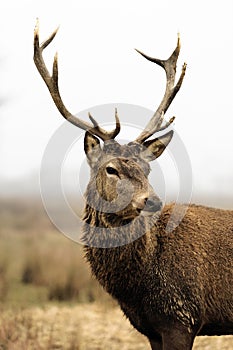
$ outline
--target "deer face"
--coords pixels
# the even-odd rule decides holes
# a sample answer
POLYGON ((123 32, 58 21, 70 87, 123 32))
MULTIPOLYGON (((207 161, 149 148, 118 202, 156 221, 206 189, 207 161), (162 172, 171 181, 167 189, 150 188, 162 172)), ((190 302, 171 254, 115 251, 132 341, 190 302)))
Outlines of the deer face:
POLYGON ((101 147, 99 139, 87 131, 85 136, 84 147, 89 165, 91 169, 91 177, 87 192, 92 203, 88 203, 97 206, 95 209, 105 212, 111 212, 125 219, 132 219, 140 214, 147 215, 151 215, 160 210, 162 205, 160 198, 156 195, 148 180, 148 176, 150 171, 149 161, 153 160, 160 156, 172 138, 173 132, 171 131, 163 136, 140 144, 135 142, 132 142, 126 145, 121 145, 114 140, 105 141, 103 147, 101 147))

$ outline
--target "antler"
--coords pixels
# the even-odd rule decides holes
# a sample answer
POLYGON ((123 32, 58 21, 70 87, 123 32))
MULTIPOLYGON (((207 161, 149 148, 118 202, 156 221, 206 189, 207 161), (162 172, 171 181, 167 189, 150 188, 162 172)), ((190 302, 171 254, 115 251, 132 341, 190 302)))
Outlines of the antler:
POLYGON ((165 129, 174 121, 175 117, 171 118, 166 124, 161 127, 163 121, 164 115, 169 107, 180 88, 182 84, 185 73, 186 67, 186 63, 183 64, 182 71, 180 77, 178 81, 175 86, 176 65, 178 58, 180 50, 180 39, 178 35, 177 45, 174 51, 170 57, 166 60, 162 60, 155 58, 153 58, 136 49, 136 51, 148 60, 155 63, 164 68, 166 75, 167 80, 166 84, 166 88, 164 96, 158 108, 145 128, 141 134, 137 138, 135 141, 141 143, 154 134, 154 133, 165 129))
POLYGON ((92 123, 91 124, 80 119, 76 117, 68 111, 64 104, 60 95, 58 83, 58 66, 57 53, 55 54, 54 59, 52 73, 52 77, 47 68, 42 55, 44 50, 52 41, 57 34, 58 28, 40 45, 39 38, 39 21, 37 21, 34 33, 34 62, 40 74, 47 86, 51 96, 56 106, 63 117, 76 126, 84 130, 87 130, 91 133, 101 138, 103 141, 113 139, 117 136, 120 131, 120 122, 118 117, 117 110, 115 110, 115 115, 116 125, 115 129, 111 131, 107 131, 101 128, 95 120, 89 113, 89 117, 92 123))

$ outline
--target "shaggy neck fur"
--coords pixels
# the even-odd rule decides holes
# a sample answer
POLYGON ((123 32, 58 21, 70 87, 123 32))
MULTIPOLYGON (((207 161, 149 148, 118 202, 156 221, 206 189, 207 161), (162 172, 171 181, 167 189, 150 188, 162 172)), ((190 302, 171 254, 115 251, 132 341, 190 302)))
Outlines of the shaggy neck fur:
POLYGON ((97 210, 88 205, 86 207, 83 219, 84 223, 83 228, 83 242, 90 247, 107 248, 112 248, 126 245, 138 239, 142 241, 149 238, 151 229, 153 229, 154 232, 155 226, 159 216, 155 215, 149 217, 145 217, 141 215, 132 219, 124 219, 116 213, 105 213, 97 210))
POLYGON ((143 270, 146 265, 142 262, 148 259, 149 255, 154 253, 158 237, 155 235, 157 216, 147 217, 139 216, 130 221, 124 221, 115 214, 103 213, 95 210, 88 205, 86 205, 84 216, 83 235, 83 241, 85 245, 85 249, 86 257, 90 264, 92 271, 103 287, 116 298, 127 299, 132 292, 132 288, 135 289, 135 276, 138 276, 138 287, 145 274, 143 270), (121 276, 127 276, 126 280, 121 276))

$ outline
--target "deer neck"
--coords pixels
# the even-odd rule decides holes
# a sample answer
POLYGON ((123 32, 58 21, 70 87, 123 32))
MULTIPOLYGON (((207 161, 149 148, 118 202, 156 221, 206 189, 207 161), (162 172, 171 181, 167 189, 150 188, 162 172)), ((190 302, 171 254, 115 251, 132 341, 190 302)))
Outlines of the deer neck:
POLYGON ((128 223, 117 226, 120 223, 118 219, 97 211, 87 205, 84 216, 83 235, 84 250, 86 258, 90 265, 93 273, 102 286, 113 296, 122 300, 128 295, 132 295, 132 288, 135 288, 135 276, 137 276, 138 284, 142 283, 141 279, 147 271, 143 271, 146 265, 142 262, 153 256, 157 238, 153 231, 155 230, 155 226, 150 228, 146 219, 142 217, 137 218, 128 223), (122 270, 126 277, 125 280, 119 272, 122 270))
POLYGON ((156 227, 157 218, 156 214, 150 217, 139 216, 131 220, 120 217, 115 213, 104 213, 93 208, 88 204, 87 204, 85 208, 83 219, 84 222, 83 227, 83 232, 82 239, 85 245, 88 245, 89 247, 104 248, 112 248, 126 245, 140 239, 142 241, 147 239, 151 235, 151 231, 154 231, 156 227))

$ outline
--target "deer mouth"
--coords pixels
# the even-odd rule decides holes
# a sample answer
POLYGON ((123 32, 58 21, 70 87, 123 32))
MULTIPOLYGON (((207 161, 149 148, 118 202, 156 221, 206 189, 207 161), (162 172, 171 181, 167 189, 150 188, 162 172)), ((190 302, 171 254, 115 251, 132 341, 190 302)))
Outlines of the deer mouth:
POLYGON ((148 199, 144 207, 142 208, 130 208, 125 210, 122 216, 123 216, 125 220, 132 220, 137 217, 141 215, 145 217, 152 216, 156 213, 162 210, 162 202, 159 200, 152 200, 148 199))
POLYGON ((162 209, 162 202, 159 200, 154 200, 148 199, 145 206, 141 211, 141 215, 146 216, 151 216, 153 215, 162 209))

